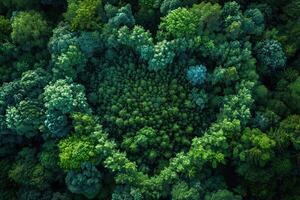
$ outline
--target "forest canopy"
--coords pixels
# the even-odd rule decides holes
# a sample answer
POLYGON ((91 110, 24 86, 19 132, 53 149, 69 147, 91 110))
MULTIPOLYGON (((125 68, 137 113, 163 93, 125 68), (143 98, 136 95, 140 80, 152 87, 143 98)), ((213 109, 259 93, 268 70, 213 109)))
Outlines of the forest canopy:
POLYGON ((0 0, 0 200, 83 200, 88 199, 109 200, 300 200, 300 0, 238 0, 234 1, 216 0, 0 0))

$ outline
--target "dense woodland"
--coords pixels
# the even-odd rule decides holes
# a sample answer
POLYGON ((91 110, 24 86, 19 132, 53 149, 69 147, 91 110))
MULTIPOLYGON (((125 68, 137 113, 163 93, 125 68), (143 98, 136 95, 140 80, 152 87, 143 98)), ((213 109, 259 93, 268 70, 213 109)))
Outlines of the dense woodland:
POLYGON ((213 0, 209 1, 193 0, 0 0, 0 200, 82 200, 86 199, 111 200, 300 200, 300 0, 242 0, 236 1, 213 0))

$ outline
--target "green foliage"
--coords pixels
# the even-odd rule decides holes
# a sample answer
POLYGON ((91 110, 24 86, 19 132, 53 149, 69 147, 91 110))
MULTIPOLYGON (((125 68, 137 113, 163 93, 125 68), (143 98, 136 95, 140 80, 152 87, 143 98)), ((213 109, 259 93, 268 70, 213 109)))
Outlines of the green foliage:
POLYGON ((45 170, 43 166, 38 163, 37 162, 35 156, 36 158, 36 153, 34 149, 26 148, 22 149, 18 154, 17 159, 16 161, 11 168, 8 173, 10 178, 17 183, 21 184, 22 185, 32 186, 41 189, 47 187, 48 183, 49 180, 50 182, 50 174, 45 170))
POLYGON ((192 37, 196 35, 197 34, 198 22, 197 15, 189 10, 185 8, 179 8, 170 12, 167 16, 162 18, 161 21, 159 28, 160 28, 161 32, 160 34, 162 38, 175 38, 188 37, 192 37))
POLYGON ((233 39, 244 37, 247 35, 261 35, 263 32, 265 28, 264 17, 260 9, 254 8, 247 9, 243 14, 238 3, 234 2, 228 2, 227 4, 226 2, 222 11, 222 18, 223 16, 225 22, 224 24, 224 28, 229 37, 233 39))
MULTIPOLYGON (((131 141, 136 135, 136 139, 142 134, 150 135, 142 130, 146 126, 151 127, 156 133, 155 141, 151 142, 152 145, 158 145, 154 152, 149 149, 149 157, 144 154, 150 162, 158 163, 161 158, 155 159, 155 155, 163 156, 167 158, 171 157, 174 151, 190 144, 189 140, 195 132, 200 126, 200 119, 204 120, 201 115, 201 112, 192 112, 192 110, 200 109, 192 101, 188 99, 189 94, 184 90, 188 85, 181 85, 181 81, 174 78, 164 71, 153 73, 143 72, 133 66, 130 65, 126 66, 118 66, 107 68, 103 71, 104 79, 99 88, 99 104, 102 105, 99 109, 99 113, 103 113, 102 124, 106 124, 107 127, 116 134, 125 137, 133 138, 125 142, 127 148, 131 149, 131 141), (127 107, 118 106, 123 104, 126 103, 127 107), (135 76, 133 80, 132 77, 133 72, 135 76), (174 137, 174 140, 169 140, 174 137)), ((146 161, 141 160, 137 163, 142 163, 146 161)))
MULTIPOLYGON (((84 32, 78 37, 77 42, 79 47, 83 54, 84 53, 87 57, 91 57, 97 50, 101 49, 103 44, 102 43, 100 34, 97 32, 84 32)), ((85 60, 84 57, 83 60, 85 60)))
POLYGON ((221 10, 221 6, 218 4, 211 4, 210 2, 206 3, 204 2, 199 3, 201 4, 194 4, 192 8, 191 7, 191 12, 195 14, 197 16, 198 20, 198 25, 200 30, 202 34, 207 34, 202 32, 209 31, 215 31, 219 29, 220 21, 221 10))
POLYGON ((9 20, 7 20, 4 16, 0 15, 0 39, 1 37, 0 42, 4 42, 4 41, 9 39, 8 35, 9 37, 11 30, 11 28, 12 28, 10 23, 9 20))
POLYGON ((151 49, 151 46, 153 46, 153 40, 150 33, 139 26, 134 26, 132 30, 131 31, 128 27, 124 26, 125 27, 121 27, 118 31, 118 42, 131 48, 135 50, 140 54, 143 59, 144 57, 146 61, 150 56, 149 53, 152 53, 147 49, 151 49))
POLYGON ((122 184, 130 184, 134 183, 135 179, 137 178, 136 175, 137 175, 136 172, 137 171, 135 163, 130 162, 126 156, 126 154, 122 153, 116 151, 111 155, 104 161, 104 165, 114 173, 118 174, 117 175, 115 178, 117 183, 122 184))
POLYGON ((223 8, 222 11, 222 16, 224 19, 224 28, 226 32, 231 38, 235 39, 239 37, 241 33, 241 28, 242 24, 241 19, 242 18, 240 9, 240 5, 236 2, 232 1, 232 2, 225 3, 223 8))
POLYGON ((54 170, 54 171, 58 168, 57 163, 58 165, 58 148, 56 143, 53 139, 53 141, 49 140, 43 144, 41 152, 39 154, 39 161, 43 167, 47 168, 48 169, 54 170))
POLYGON ((183 5, 183 2, 180 0, 163 0, 161 4, 160 11, 161 13, 165 15, 169 13, 170 11, 174 10, 183 5))
POLYGON ((241 161, 244 161, 249 162, 255 164, 264 165, 269 161, 271 160, 274 155, 273 148, 275 147, 276 143, 276 142, 263 133, 258 129, 252 129, 246 128, 242 134, 241 139, 241 147, 236 148, 234 151, 235 155, 238 156, 241 161), (239 148, 243 148, 240 151, 239 148))
POLYGON ((100 129, 99 125, 98 125, 96 120, 91 116, 81 113, 72 113, 71 117, 73 120, 73 125, 75 133, 75 134, 80 136, 83 135, 88 135, 92 133, 95 129, 100 129))
POLYGON ((300 117, 297 115, 291 115, 280 123, 280 130, 285 132, 287 134, 287 138, 291 143, 295 149, 299 149, 300 147, 300 130, 299 123, 300 117))
POLYGON ((280 69, 280 68, 284 67, 286 62, 286 58, 283 51, 280 43, 274 40, 267 40, 257 44, 256 49, 257 58, 261 64, 266 66, 272 70, 280 69))
POLYGON ((1 0, 0 5, 0 166, 0 199, 40 200, 81 200, 85 199, 144 200, 168 199, 239 200, 298 200, 300 195, 300 174, 299 169, 300 131, 299 39, 299 0, 278 1, 274 0, 234 1, 209 0, 205 1, 187 0, 62 0, 1 0))
POLYGON ((35 8, 38 4, 38 0, 3 0, 0 4, 1 12, 3 8, 3 12, 9 10, 24 10, 31 9, 35 8))
POLYGON ((53 35, 50 39, 48 44, 48 48, 51 54, 54 55, 58 56, 59 55, 62 53, 66 52, 70 45, 76 45, 78 41, 77 40, 75 33, 71 32, 68 28, 70 28, 67 26, 60 25, 54 29, 53 30, 53 35))
POLYGON ((48 131, 45 131, 45 136, 48 137, 55 138, 59 138, 64 136, 67 135, 70 130, 70 126, 68 124, 68 120, 67 116, 62 113, 63 112, 50 110, 48 111, 46 111, 46 118, 44 122, 45 126, 46 126, 48 131))
POLYGON ((132 154, 138 154, 138 156, 134 159, 140 164, 145 162, 146 161, 150 163, 154 163, 156 159, 158 159, 159 155, 156 149, 163 148, 167 148, 170 139, 167 137, 161 138, 163 140, 158 141, 159 136, 157 134, 154 129, 147 127, 145 127, 138 131, 137 130, 136 136, 132 137, 125 136, 124 141, 123 139, 122 145, 126 150, 132 154))
POLYGON ((207 70, 205 66, 201 65, 198 65, 196 66, 189 67, 188 71, 187 69, 187 78, 191 84, 195 86, 195 85, 199 85, 205 82, 206 76, 206 72, 207 70))
POLYGON ((115 147, 115 146, 114 142, 110 141, 107 139, 108 135, 104 132, 103 128, 99 125, 97 119, 94 117, 90 115, 81 113, 73 113, 72 115, 74 131, 74 137, 80 137, 80 136, 84 137, 89 138, 89 141, 92 142, 96 150, 97 154, 97 161, 99 162, 103 159, 110 155, 115 147))
POLYGON ((138 190, 134 188, 124 187, 117 187, 114 191, 112 195, 112 200, 142 200, 143 198, 138 190))
POLYGON ((255 99, 261 102, 265 102, 266 100, 267 97, 268 99, 268 92, 269 92, 265 85, 259 85, 254 89, 254 93, 253 91, 255 99))
POLYGON ((195 200, 199 199, 199 195, 196 189, 194 188, 189 188, 189 186, 184 182, 180 182, 173 187, 172 192, 172 200, 195 200))
POLYGON ((30 48, 35 47, 44 47, 47 37, 49 33, 49 28, 47 23, 39 13, 34 11, 30 11, 28 12, 20 12, 15 16, 14 17, 11 25, 12 27, 11 38, 13 42, 17 44, 22 46, 25 49, 30 50, 30 48))
POLYGON ((60 79, 53 83, 53 82, 46 86, 43 95, 44 103, 46 110, 46 115, 45 124, 49 132, 46 134, 51 137, 62 137, 66 135, 69 131, 68 120, 67 115, 73 112, 78 112, 80 111, 90 113, 90 109, 87 103, 87 100, 84 93, 84 87, 81 85, 72 83, 68 78, 68 80, 64 79, 60 79))
POLYGON ((44 86, 48 83, 49 79, 49 75, 45 70, 38 68, 35 70, 29 70, 26 72, 24 72, 21 78, 9 83, 4 83, 1 88, 0 96, 1 106, 1 115, 6 110, 8 106, 14 106, 27 98, 32 99, 36 101, 36 100, 41 93, 43 89, 44 86))
POLYGON ((86 136, 80 136, 82 137, 75 136, 71 136, 67 138, 60 141, 58 147, 59 145, 59 164, 61 168, 66 169, 79 169, 82 163, 87 162, 96 162, 96 151, 95 147, 90 139, 86 136))
POLYGON ((101 20, 101 16, 99 14, 102 4, 102 0, 79 0, 81 1, 73 0, 68 0, 68 7, 67 11, 64 15, 64 16, 74 30, 82 29, 93 30, 99 28, 101 20))
POLYGON ((92 163, 97 164, 109 155, 111 154, 112 149, 114 149, 114 143, 107 141, 107 136, 103 130, 101 126, 98 125, 96 119, 89 115, 80 113, 73 113, 72 115, 74 130, 75 132, 68 137, 61 140, 58 145, 59 149, 59 163, 60 167, 66 170, 74 170, 79 169, 84 162, 88 162, 92 163))
POLYGON ((119 9, 114 13, 112 11, 111 15, 110 20, 109 18, 108 24, 114 27, 118 27, 125 26, 131 27, 135 24, 135 20, 132 14, 132 12, 130 4, 125 5, 127 6, 122 7, 119 9))
POLYGON ((277 125, 280 119, 280 118, 277 114, 272 111, 267 109, 265 112, 259 112, 259 111, 256 113, 255 122, 257 126, 258 127, 262 130, 268 130, 268 128, 276 126, 276 123, 277 125))
POLYGON ((208 31, 214 31, 218 30, 220 24, 219 19, 221 12, 221 8, 219 4, 205 3, 203 2, 199 4, 194 4, 192 8, 188 9, 184 8, 179 8, 172 11, 166 16, 162 18, 160 25, 160 31, 159 36, 166 39, 169 38, 179 38, 183 37, 190 38, 194 37, 199 34, 203 34, 208 31))
POLYGON ((99 171, 92 164, 88 163, 83 163, 79 172, 73 171, 68 172, 67 176, 66 177, 66 183, 68 187, 69 190, 73 193, 79 194, 83 194, 86 198, 91 199, 93 199, 99 192, 101 188, 101 175, 99 171))
POLYGON ((148 69, 153 71, 157 71, 165 68, 166 66, 172 62, 175 56, 174 49, 175 45, 171 42, 167 42, 166 40, 161 41, 163 42, 158 42, 154 47, 154 51, 153 55, 150 59, 148 63, 148 69))
POLYGON ((41 125, 43 121, 43 111, 40 105, 37 103, 33 101, 21 101, 19 104, 14 107, 10 107, 7 109, 6 118, 7 127, 17 132, 17 134, 21 135, 25 135, 27 137, 31 137, 37 134, 38 130, 41 125))
POLYGON ((206 200, 242 200, 242 197, 241 197, 237 195, 235 195, 231 192, 227 190, 219 190, 211 194, 206 196, 205 199, 206 200))
POLYGON ((238 76, 236 67, 232 67, 226 68, 218 67, 214 69, 212 78, 212 82, 213 84, 224 83, 229 84, 229 83, 238 79, 238 76))
POLYGON ((287 86, 287 90, 286 91, 282 97, 284 102, 285 102, 288 107, 294 110, 298 113, 300 112, 300 108, 298 103, 296 102, 299 102, 300 94, 300 78, 298 77, 295 81, 291 83, 287 86))
POLYGON ((59 111, 63 114, 65 114, 78 111, 89 111, 84 92, 84 87, 78 84, 71 83, 69 80, 61 79, 53 83, 48 85, 45 87, 44 98, 45 105, 46 109, 50 110, 55 110, 59 111))
POLYGON ((248 81, 250 82, 243 82, 241 85, 237 95, 227 97, 229 99, 225 99, 225 103, 223 112, 223 116, 220 116, 224 119, 232 119, 230 120, 238 119, 241 123, 245 125, 250 118, 251 117, 250 108, 251 104, 252 106, 253 100, 251 94, 251 90, 253 86, 253 82, 248 81))
POLYGON ((75 46, 70 45, 66 52, 61 54, 56 58, 55 58, 53 70, 53 75, 55 79, 66 78, 76 79, 78 73, 83 72, 85 66, 87 61, 85 55, 75 46))
POLYGON ((138 0, 139 4, 139 6, 147 8, 157 8, 159 6, 160 0, 138 0))
POLYGON ((46 85, 47 85, 51 78, 50 73, 45 70, 41 68, 38 68, 34 70, 29 70, 23 73, 19 83, 21 88, 27 93, 28 97, 32 98, 37 97, 40 95, 46 85))

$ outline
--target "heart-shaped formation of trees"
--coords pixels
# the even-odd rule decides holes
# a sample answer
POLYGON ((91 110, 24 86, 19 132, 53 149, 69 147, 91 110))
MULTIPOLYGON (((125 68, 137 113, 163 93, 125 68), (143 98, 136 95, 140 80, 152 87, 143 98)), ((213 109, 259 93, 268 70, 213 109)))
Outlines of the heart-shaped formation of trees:
MULTIPOLYGON (((133 1, 105 0, 70 0, 66 2, 55 0, 39 0, 13 1, 5 0, 0 7, 11 19, 0 16, 0 80, 2 84, 0 92, 0 165, 4 170, 0 174, 0 199, 52 200, 61 199, 87 199, 144 200, 161 199, 188 200, 211 200, 274 199, 278 196, 285 200, 296 200, 300 195, 296 190, 300 185, 299 176, 300 148, 299 107, 297 103, 300 98, 298 71, 286 65, 288 59, 297 62, 298 44, 286 38, 289 33, 271 28, 272 10, 268 4, 260 3, 253 4, 230 2, 220 4, 216 1, 146 0, 133 1)), ((289 28, 299 37, 299 31, 289 28)))

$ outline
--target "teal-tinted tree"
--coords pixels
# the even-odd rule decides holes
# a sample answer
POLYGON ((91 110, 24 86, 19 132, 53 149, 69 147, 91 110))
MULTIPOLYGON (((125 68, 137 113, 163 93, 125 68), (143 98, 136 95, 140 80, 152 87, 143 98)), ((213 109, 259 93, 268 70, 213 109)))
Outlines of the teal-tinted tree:
POLYGON ((27 97, 31 99, 35 99, 39 98, 44 88, 49 82, 51 80, 51 76, 49 72, 44 69, 40 68, 36 68, 38 69, 31 70, 25 71, 27 72, 22 73, 22 75, 19 82, 19 86, 22 90, 20 91, 25 92, 26 96, 27 97))
POLYGON ((86 102, 86 100, 84 92, 84 87, 78 84, 73 83, 69 80, 60 79, 55 82, 51 83, 45 87, 44 98, 45 105, 46 109, 51 110, 56 110, 61 112, 65 114, 78 111, 84 111, 89 112, 89 108, 86 102))
MULTIPOLYGON (((101 39, 101 36, 99 32, 95 31, 96 32, 82 32, 79 36, 77 40, 77 43, 81 51, 88 57, 92 57, 95 53, 103 48, 103 43, 101 39)), ((83 60, 85 60, 84 58, 83 60)))
POLYGON ((169 12, 178 8, 182 6, 183 4, 184 3, 180 0, 163 0, 160 7, 160 12, 164 15, 168 14, 169 12))
POLYGON ((45 71, 39 68, 35 70, 30 70, 24 73, 21 78, 16 80, 13 82, 6 83, 2 85, 0 94, 1 108, 0 110, 2 122, 1 121, 1 131, 5 131, 8 127, 9 123, 11 128, 17 132, 22 135, 32 136, 36 134, 38 130, 39 122, 43 117, 43 107, 38 101, 38 97, 49 80, 49 74, 45 71), (22 128, 26 128, 28 130, 33 130, 28 132, 22 128), (3 123, 6 120, 8 122, 3 123), (8 118, 6 119, 5 114, 8 118))
POLYGON ((85 195, 85 197, 89 199, 93 199, 100 192, 102 183, 101 182, 101 173, 90 163, 83 163, 79 171, 69 171, 66 177, 66 183, 68 188, 72 193, 85 195))
POLYGON ((207 70, 205 66, 201 65, 198 65, 196 66, 189 67, 188 71, 187 69, 187 75, 186 75, 188 80, 191 84, 195 86, 195 85, 199 85, 204 83, 206 78, 206 72, 207 70))
POLYGON ((54 29, 52 30, 53 34, 49 41, 48 46, 48 48, 51 54, 56 57, 57 56, 65 52, 66 52, 70 45, 76 45, 78 42, 78 40, 75 33, 69 30, 69 26, 64 24, 60 24, 54 29))
POLYGON ((253 9, 249 9, 244 12, 245 18, 243 23, 243 27, 244 31, 248 33, 248 34, 261 35, 263 32, 265 28, 264 16, 261 10, 255 8, 253 9))
POLYGON ((22 101, 14 107, 9 107, 6 112, 6 121, 8 128, 9 128, 14 131, 18 134, 20 135, 24 135, 27 137, 32 137, 39 133, 39 127, 42 125, 43 121, 43 117, 44 115, 42 105, 41 106, 38 102, 30 101, 22 101))
POLYGON ((108 25, 118 28, 116 27, 126 26, 131 27, 135 24, 135 20, 132 14, 132 12, 130 4, 125 5, 127 6, 121 7, 120 9, 114 10, 110 10, 113 8, 110 8, 108 24, 108 25))
POLYGON ((77 46, 70 45, 66 51, 58 56, 59 57, 54 58, 54 65, 52 70, 53 72, 54 79, 67 78, 75 79, 79 73, 84 71, 84 68, 86 64, 87 60, 85 56, 80 50, 77 46))
POLYGON ((256 49, 256 54, 259 62, 263 65, 267 66, 270 70, 274 70, 279 69, 285 66, 286 62, 286 57, 282 49, 281 45, 278 41, 272 40, 265 40, 267 41, 263 41, 257 44, 256 49))
POLYGON ((84 87, 78 84, 72 83, 71 80, 60 79, 55 82, 51 83, 45 87, 44 95, 44 103, 46 110, 46 115, 45 126, 48 128, 50 137, 61 137, 67 134, 69 130, 69 125, 67 121, 69 113, 81 111, 90 113, 90 110, 84 92, 84 87))

